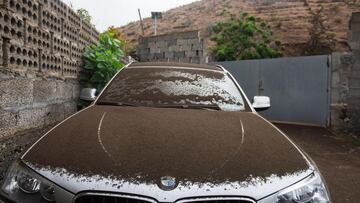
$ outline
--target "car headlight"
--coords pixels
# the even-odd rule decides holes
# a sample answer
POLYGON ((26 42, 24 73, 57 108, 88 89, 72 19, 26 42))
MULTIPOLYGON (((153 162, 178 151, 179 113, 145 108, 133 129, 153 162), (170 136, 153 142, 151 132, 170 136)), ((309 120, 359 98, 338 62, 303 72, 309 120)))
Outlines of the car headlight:
POLYGON ((330 199, 327 188, 324 182, 321 177, 321 175, 315 172, 310 176, 304 180, 278 193, 277 199, 277 203, 330 203, 330 199))
POLYGON ((54 185, 50 182, 38 175, 28 168, 23 164, 19 162, 15 162, 8 170, 7 175, 3 184, 2 188, 2 192, 5 197, 15 202, 22 202, 26 199, 26 202, 55 202, 55 194, 54 185))

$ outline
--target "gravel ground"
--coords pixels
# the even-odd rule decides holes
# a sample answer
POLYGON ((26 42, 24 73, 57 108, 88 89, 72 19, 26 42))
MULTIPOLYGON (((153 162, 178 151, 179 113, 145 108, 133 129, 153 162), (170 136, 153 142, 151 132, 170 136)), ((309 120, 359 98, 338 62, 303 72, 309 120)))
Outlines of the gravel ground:
MULTIPOLYGON (((279 124, 278 127, 286 133, 301 147, 308 153, 317 164, 326 180, 334 203, 354 202, 358 202, 360 198, 360 194, 359 190, 360 186, 360 145, 355 143, 355 142, 337 137, 329 131, 323 128, 279 124)), ((2 180, 6 170, 13 160, 20 156, 26 148, 27 148, 52 127, 48 127, 44 128, 20 133, 10 139, 0 139, 0 180, 2 180)))

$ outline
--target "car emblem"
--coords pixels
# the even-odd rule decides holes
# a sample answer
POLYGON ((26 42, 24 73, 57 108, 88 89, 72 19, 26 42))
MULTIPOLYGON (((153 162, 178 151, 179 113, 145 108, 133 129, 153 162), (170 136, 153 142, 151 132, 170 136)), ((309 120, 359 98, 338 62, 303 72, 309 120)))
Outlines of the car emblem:
POLYGON ((173 190, 176 186, 176 179, 174 177, 168 176, 164 176, 166 177, 162 177, 161 180, 161 188, 164 190, 173 190))

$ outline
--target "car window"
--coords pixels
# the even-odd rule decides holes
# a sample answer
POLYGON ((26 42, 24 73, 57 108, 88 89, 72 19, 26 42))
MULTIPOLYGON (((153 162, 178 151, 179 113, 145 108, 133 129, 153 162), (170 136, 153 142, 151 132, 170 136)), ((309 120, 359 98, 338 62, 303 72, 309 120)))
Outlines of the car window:
POLYGON ((220 71, 198 69, 170 68, 161 68, 137 67, 135 68, 128 68, 121 71, 106 89, 97 102, 98 103, 119 103, 137 106, 162 107, 169 107, 186 106, 190 108, 193 106, 207 108, 216 105, 220 110, 227 111, 240 111, 245 110, 244 100, 239 90, 232 80, 227 75, 220 71))

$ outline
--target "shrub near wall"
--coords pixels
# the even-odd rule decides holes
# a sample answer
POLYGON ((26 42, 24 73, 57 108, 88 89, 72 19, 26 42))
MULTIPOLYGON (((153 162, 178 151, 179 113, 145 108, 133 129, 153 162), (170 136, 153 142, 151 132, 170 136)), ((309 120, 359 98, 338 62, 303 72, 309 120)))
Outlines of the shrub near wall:
POLYGON ((0 119, 0 136, 6 136, 21 130, 40 127, 58 122, 76 111, 76 104, 79 92, 79 80, 81 73, 81 57, 86 47, 97 42, 99 33, 87 22, 83 22, 75 12, 59 0, 1 0, 0 5, 0 119))

